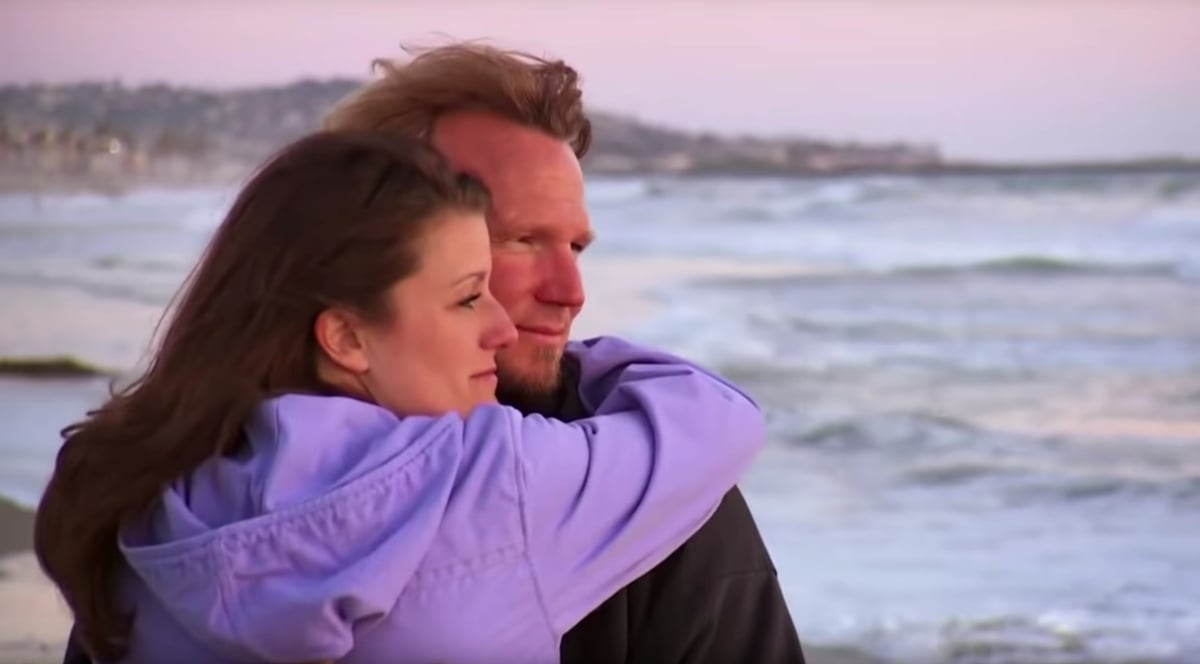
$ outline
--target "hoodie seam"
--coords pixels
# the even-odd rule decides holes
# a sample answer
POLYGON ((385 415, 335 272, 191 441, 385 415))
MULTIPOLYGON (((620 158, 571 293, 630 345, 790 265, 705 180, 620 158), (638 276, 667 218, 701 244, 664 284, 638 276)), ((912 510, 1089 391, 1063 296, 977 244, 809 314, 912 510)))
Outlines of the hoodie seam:
POLYGON ((235 635, 235 639, 240 642, 244 640, 243 635, 235 618, 235 611, 230 607, 233 600, 232 583, 227 566, 224 561, 223 557, 218 550, 219 540, 214 540, 208 547, 208 555, 217 578, 218 588, 218 600, 224 613, 228 628, 231 634, 235 635))
POLYGON ((538 569, 531 554, 532 548, 530 531, 527 512, 526 487, 526 479, 521 462, 521 457, 518 447, 520 433, 517 429, 517 423, 511 415, 508 419, 510 428, 509 444, 512 448, 513 453, 514 475, 517 481, 517 493, 524 551, 523 556, 530 569, 530 573, 535 595, 542 613, 552 646, 557 648, 558 635, 554 624, 538 569))
MULTIPOLYGON (((290 528, 301 521, 320 520, 339 508, 358 503, 362 496, 386 487, 395 476, 404 472, 413 464, 426 457, 448 427, 452 426, 453 420, 448 420, 430 434, 422 447, 400 465, 390 468, 379 468, 372 472, 376 477, 368 476, 332 492, 302 504, 291 506, 279 512, 261 515, 245 521, 228 524, 221 529, 199 536, 208 538, 206 542, 197 542, 193 545, 206 546, 213 550, 223 547, 224 543, 231 542, 240 547, 274 536, 280 531, 290 528)), ((153 558, 153 565, 165 565, 197 557, 197 551, 188 546, 175 553, 156 556, 151 552, 144 553, 143 558, 153 558)))
POLYGON ((358 480, 301 504, 290 506, 280 511, 262 515, 255 520, 229 524, 226 536, 241 543, 248 539, 255 539, 256 530, 274 532, 291 526, 296 522, 319 516, 323 516, 339 507, 358 502, 364 495, 375 492, 382 486, 388 484, 395 476, 404 472, 412 465, 426 457, 448 427, 452 426, 452 420, 449 420, 428 436, 426 442, 401 464, 390 468, 385 466, 372 471, 358 480))

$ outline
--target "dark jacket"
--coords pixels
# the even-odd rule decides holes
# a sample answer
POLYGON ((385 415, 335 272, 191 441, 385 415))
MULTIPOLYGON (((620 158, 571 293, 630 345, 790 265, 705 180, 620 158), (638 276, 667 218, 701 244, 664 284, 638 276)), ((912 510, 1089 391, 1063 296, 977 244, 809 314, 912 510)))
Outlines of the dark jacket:
MULTIPOLYGON (((700 530, 663 562, 606 601, 565 635, 560 650, 562 664, 727 664, 731 663, 780 664, 804 664, 803 650, 776 577, 776 571, 741 491, 736 487, 726 494, 718 509, 700 530)), ((555 416, 568 421, 588 416, 577 395, 574 367, 564 362, 565 389, 555 416)))
MULTIPOLYGON (((562 664, 723 664, 735 662, 754 662, 758 664, 804 664, 801 646, 776 577, 776 571, 741 492, 736 487, 728 493, 709 521, 668 559, 603 603, 565 636, 561 646, 562 664)), ((568 421, 587 416, 578 396, 575 366, 564 361, 564 387, 556 405, 543 413, 568 421)), ((79 645, 73 629, 63 664, 91 664, 91 660, 79 645)))
POLYGON ((630 664, 722 664, 740 662, 771 664, 803 664, 804 656, 773 567, 741 492, 736 488, 729 492, 708 523, 668 559, 612 597, 566 634, 561 646, 562 664, 609 664, 623 662, 630 664))

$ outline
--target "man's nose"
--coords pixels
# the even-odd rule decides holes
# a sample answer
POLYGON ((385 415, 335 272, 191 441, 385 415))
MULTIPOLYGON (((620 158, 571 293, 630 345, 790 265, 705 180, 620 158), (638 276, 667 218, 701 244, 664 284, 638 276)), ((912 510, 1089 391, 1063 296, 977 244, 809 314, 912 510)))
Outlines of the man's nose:
POLYGON ((579 270, 577 254, 568 248, 550 253, 544 256, 542 279, 537 295, 538 299, 547 304, 577 309, 583 306, 585 298, 581 275, 579 270))

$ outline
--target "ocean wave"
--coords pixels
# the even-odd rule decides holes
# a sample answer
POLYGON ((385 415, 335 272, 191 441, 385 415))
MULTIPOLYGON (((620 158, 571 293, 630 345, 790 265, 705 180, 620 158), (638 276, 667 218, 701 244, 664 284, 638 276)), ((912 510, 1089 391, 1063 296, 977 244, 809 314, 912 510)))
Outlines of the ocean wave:
MULTIPOLYGON (((1047 502, 1069 502, 1116 498, 1162 498, 1172 502, 1192 502, 1200 497, 1200 474, 1170 473, 1136 475, 1103 469, 1090 470, 1070 468, 1068 459, 1025 461, 1011 456, 999 459, 965 458, 917 463, 898 472, 900 483, 930 488, 939 488, 983 481, 1002 481, 1004 501, 1012 507, 1047 502)), ((1029 452, 1032 459, 1042 455, 1029 452)))
POLYGON ((1087 474, 1066 472, 1041 471, 1028 473, 1021 482, 1008 487, 1005 491, 1006 504, 1014 507, 1051 502, 1072 502, 1117 499, 1124 501, 1134 499, 1162 500, 1178 506, 1194 506, 1200 503, 1200 475, 1168 475, 1157 477, 1140 477, 1108 473, 1087 474))
POLYGON ((919 194, 929 183, 900 176, 866 176, 850 178, 811 178, 765 177, 748 178, 708 177, 676 177, 665 176, 633 180, 613 179, 598 180, 588 186, 599 189, 597 201, 608 201, 612 192, 621 191, 622 195, 615 197, 623 202, 635 200, 638 192, 643 200, 670 198, 698 199, 718 203, 762 204, 782 210, 798 210, 814 205, 824 205, 832 208, 876 201, 904 200, 919 194), (642 184, 640 192, 627 184, 622 187, 621 182, 642 184))
POLYGON ((901 474, 904 482, 932 487, 962 484, 984 478, 1005 475, 1020 475, 1028 470, 1015 464, 983 460, 960 460, 941 463, 924 464, 904 470, 901 474))
POLYGON ((1158 629, 1129 624, 1122 626, 1099 621, 1093 622, 1085 612, 1065 611, 1060 613, 1047 612, 1037 616, 1017 616, 970 621, 955 621, 944 626, 940 633, 946 660, 955 664, 998 664, 1004 662, 1020 662, 1024 664, 1129 664, 1151 662, 1183 662, 1188 650, 1194 655, 1197 644, 1184 633, 1171 634, 1172 628, 1181 629, 1197 620, 1195 615, 1174 616, 1176 625, 1161 624, 1158 629))
POLYGON ((181 280, 197 261, 194 257, 176 259, 164 258, 137 258, 125 256, 113 256, 109 255, 97 258, 89 262, 90 266, 103 270, 130 270, 144 272, 151 272, 178 275, 181 280))
POLYGON ((588 205, 598 207, 620 205, 638 201, 658 195, 658 190, 652 181, 637 179, 617 177, 596 177, 589 180, 586 191, 586 200, 588 205))
POLYGON ((213 186, 193 189, 141 189, 117 195, 77 194, 57 194, 42 196, 27 194, 0 196, 0 219, 29 219, 51 223, 116 224, 132 221, 150 222, 170 226, 182 220, 192 219, 187 226, 199 222, 210 229, 220 217, 220 213, 232 202, 235 190, 213 186))
POLYGON ((868 649, 887 662, 922 662, 937 664, 1192 664, 1200 654, 1200 641, 1196 636, 1196 628, 1200 626, 1200 614, 1192 610, 1151 610, 1141 614, 1116 616, 1094 609, 1044 610, 1032 615, 1001 614, 952 619, 939 624, 920 621, 898 620, 870 631, 861 639, 873 645, 868 649))
POLYGON ((1140 262, 1135 260, 1074 259, 1051 255, 1030 255, 997 256, 976 261, 941 261, 896 263, 877 266, 868 265, 829 267, 795 274, 715 276, 692 279, 681 287, 680 291, 739 291, 749 293, 790 293, 801 287, 813 288, 838 286, 901 287, 915 283, 927 283, 931 286, 941 285, 943 278, 979 276, 1000 284, 1004 278, 1080 279, 1115 279, 1096 283, 1096 289, 1111 289, 1113 284, 1126 279, 1145 278, 1164 280, 1163 285, 1178 283, 1190 284, 1200 280, 1200 259, 1193 262, 1165 260, 1140 262))
POLYGON ((1131 174, 1074 174, 1018 173, 983 177, 967 176, 953 176, 937 179, 921 189, 960 197, 981 196, 1007 196, 1027 198, 1056 197, 1085 197, 1091 199, 1179 200, 1200 192, 1200 180, 1193 171, 1131 174))
POLYGON ((1175 200, 1187 198, 1194 194, 1200 194, 1200 178, 1193 175, 1189 177, 1180 177, 1162 180, 1156 188, 1156 192, 1163 200, 1175 200))
POLYGON ((1111 273, 1175 276, 1181 267, 1172 263, 1126 263, 1067 259, 1055 256, 1019 255, 985 260, 973 263, 920 265, 906 266, 889 271, 889 274, 931 276, 973 272, 1003 274, 1037 274, 1044 275, 1067 274, 1111 273))
POLYGON ((947 415, 919 411, 825 414, 774 402, 777 395, 766 393, 755 384, 743 381, 766 405, 772 440, 780 446, 829 460, 855 476, 875 478, 898 490, 940 493, 949 491, 992 496, 998 502, 1011 508, 1096 501, 1139 502, 1200 507, 1200 450, 1191 445, 1142 438, 1102 440, 1051 433, 1016 433, 947 415))
POLYGON ((777 220, 779 217, 769 209, 759 205, 740 205, 730 207, 719 215, 719 221, 743 222, 753 223, 758 222, 765 222, 777 220))
POLYGON ((89 274, 76 272, 61 274, 53 274, 46 272, 15 272, 7 273, 0 269, 0 282, 37 287, 62 288, 80 292, 99 297, 122 300, 160 307, 168 305, 179 292, 182 284, 182 277, 175 279, 173 273, 168 273, 173 277, 158 282, 150 283, 143 278, 125 282, 106 281, 89 274))
POLYGON ((968 212, 970 217, 1015 214, 1019 217, 1041 211, 1070 210, 1096 218, 1112 218, 1141 213, 1148 207, 1167 205, 1192 209, 1200 200, 1200 179, 1191 173, 1164 173, 1145 175, 1073 175, 1019 174, 984 177, 953 177, 927 178, 900 175, 815 178, 764 178, 688 177, 608 178, 596 180, 597 201, 606 202, 610 194, 621 188, 620 203, 631 203, 667 198, 702 199, 720 214, 722 207, 759 206, 768 213, 750 215, 734 213, 725 218, 736 221, 793 221, 829 213, 844 220, 844 212, 873 210, 891 216, 913 209, 968 212))
POLYGON ((995 446, 997 435, 974 426, 966 422, 942 415, 925 413, 900 413, 896 414, 871 414, 838 418, 810 420, 803 415, 783 414, 777 421, 780 442, 788 446, 829 450, 900 450, 907 456, 934 449, 959 449, 982 445, 995 446))

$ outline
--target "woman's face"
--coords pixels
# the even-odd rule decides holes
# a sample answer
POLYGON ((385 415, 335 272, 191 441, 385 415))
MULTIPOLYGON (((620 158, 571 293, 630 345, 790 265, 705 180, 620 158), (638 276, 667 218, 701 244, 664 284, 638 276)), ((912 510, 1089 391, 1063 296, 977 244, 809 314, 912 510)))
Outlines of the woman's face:
POLYGON ((344 346, 331 354, 329 344, 321 342, 335 364, 355 375, 358 387, 376 403, 402 415, 416 414, 433 415, 454 411, 464 414, 479 404, 495 403, 496 375, 495 351, 515 341, 517 331, 506 313, 487 288, 492 264, 488 229, 482 214, 449 210, 430 222, 415 248, 419 257, 419 271, 393 285, 386 295, 392 318, 383 323, 350 322, 352 338, 348 354, 344 346))

